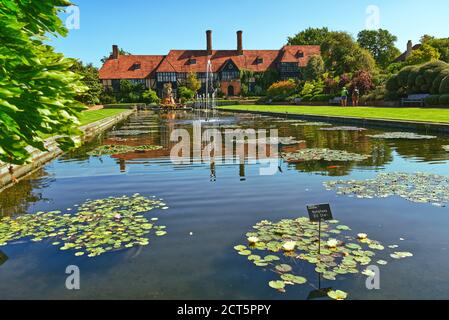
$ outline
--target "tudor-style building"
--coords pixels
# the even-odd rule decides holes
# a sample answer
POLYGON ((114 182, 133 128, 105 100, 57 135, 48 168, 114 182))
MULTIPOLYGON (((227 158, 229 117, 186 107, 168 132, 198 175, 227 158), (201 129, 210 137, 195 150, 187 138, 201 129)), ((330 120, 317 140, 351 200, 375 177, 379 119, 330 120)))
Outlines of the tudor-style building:
MULTIPOLYGON (((114 45, 112 54, 99 71, 100 79, 105 87, 115 91, 119 89, 120 80, 128 80, 135 82, 143 83, 147 88, 151 88, 157 91, 158 95, 162 95, 162 90, 165 83, 171 82, 175 92, 179 86, 184 84, 187 76, 191 72, 196 73, 198 77, 205 85, 209 59, 211 63, 213 82, 218 84, 223 94, 227 96, 240 95, 241 91, 240 72, 244 70, 260 73, 270 70, 278 70, 281 79, 297 78, 301 76, 302 69, 306 66, 311 56, 320 54, 320 46, 293 46, 287 45, 278 50, 243 50, 242 31, 237 31, 237 50, 212 50, 212 31, 208 30, 206 34, 207 42, 206 50, 171 50, 166 56, 158 55, 120 55, 118 46, 114 45)), ((250 91, 254 87, 250 85, 250 91)))

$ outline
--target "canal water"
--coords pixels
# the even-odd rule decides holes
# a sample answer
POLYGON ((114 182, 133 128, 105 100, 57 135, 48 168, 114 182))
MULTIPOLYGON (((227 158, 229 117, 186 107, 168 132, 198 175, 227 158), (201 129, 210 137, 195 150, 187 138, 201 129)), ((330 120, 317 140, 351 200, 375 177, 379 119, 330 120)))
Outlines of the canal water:
POLYGON ((441 147, 449 144, 449 136, 428 140, 391 140, 373 139, 367 136, 393 130, 370 129, 363 131, 325 131, 320 124, 298 125, 290 120, 247 114, 219 113, 201 114, 190 112, 161 112, 143 111, 80 149, 61 156, 27 179, 0 194, 0 215, 14 217, 44 211, 64 210, 81 204, 87 200, 135 194, 162 198, 169 208, 159 215, 161 223, 167 227, 167 236, 151 237, 149 246, 121 250, 96 257, 75 257, 72 251, 62 251, 53 245, 51 239, 35 243, 25 239, 0 247, 0 299, 305 299, 318 287, 348 291, 350 299, 448 299, 449 293, 449 208, 411 202, 395 195, 387 198, 362 199, 340 195, 324 188, 323 183, 331 180, 370 179, 382 172, 424 172, 449 176, 449 154, 441 147), (288 287, 285 294, 270 288, 268 282, 277 278, 272 270, 258 267, 236 252, 234 246, 247 243, 246 233, 261 220, 277 221, 307 216, 306 205, 330 203, 335 218, 355 232, 362 232, 386 245, 398 245, 401 251, 413 253, 413 257, 400 260, 389 259, 387 250, 379 254, 379 259, 388 258, 389 263, 381 268, 379 290, 368 290, 365 285, 366 275, 343 275, 335 281, 320 279, 312 268, 303 268, 302 275, 309 280, 307 284, 288 287), (183 129, 192 134, 194 123, 202 123, 203 129, 216 128, 223 131, 234 126, 257 129, 278 129, 280 137, 294 137, 300 143, 281 147, 285 153, 305 148, 326 148, 370 155, 369 159, 359 162, 336 162, 316 161, 289 163, 279 159, 277 174, 261 176, 260 169, 264 164, 247 161, 243 163, 215 163, 194 161, 182 164, 172 163, 169 152, 175 143, 169 140, 173 129, 183 129), (164 149, 99 157, 89 156, 88 152, 99 146, 110 144, 134 146, 145 145, 160 145, 164 149), (70 265, 79 266, 81 290, 71 291, 66 289, 66 268, 70 265))

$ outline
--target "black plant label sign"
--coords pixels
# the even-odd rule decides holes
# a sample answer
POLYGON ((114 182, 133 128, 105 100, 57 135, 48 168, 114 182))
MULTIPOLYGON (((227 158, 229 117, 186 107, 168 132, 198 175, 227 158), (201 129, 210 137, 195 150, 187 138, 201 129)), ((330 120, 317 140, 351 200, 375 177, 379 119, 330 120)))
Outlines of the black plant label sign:
POLYGON ((321 204, 319 205, 313 205, 307 206, 307 208, 309 216, 311 222, 317 222, 324 221, 333 220, 331 209, 329 204, 321 204))

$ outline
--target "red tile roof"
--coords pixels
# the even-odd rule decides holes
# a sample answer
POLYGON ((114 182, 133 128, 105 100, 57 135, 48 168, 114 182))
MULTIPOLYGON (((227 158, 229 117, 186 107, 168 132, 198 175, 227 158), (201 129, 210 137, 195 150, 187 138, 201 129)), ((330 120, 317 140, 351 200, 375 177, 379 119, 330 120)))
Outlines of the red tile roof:
POLYGON ((99 79, 144 79, 149 77, 156 69, 163 60, 165 56, 159 55, 120 55, 118 59, 111 59, 107 60, 103 66, 99 71, 99 79), (140 64, 139 70, 133 67, 140 64))
POLYGON ((156 72, 175 72, 179 73, 200 72, 206 72, 208 59, 211 60, 213 72, 219 72, 223 65, 230 60, 241 70, 248 70, 256 72, 262 72, 267 70, 276 68, 277 62, 286 62, 297 63, 302 67, 306 66, 311 56, 320 54, 320 46, 285 46, 280 50, 244 50, 243 55, 239 55, 237 50, 217 50, 213 51, 211 56, 208 55, 206 50, 171 50, 167 56, 137 56, 133 55, 125 56, 121 55, 118 60, 109 59, 100 70, 100 79, 141 79, 146 78, 156 72), (135 63, 141 63, 141 70, 132 70, 135 63), (302 58, 298 53, 303 52, 302 58))

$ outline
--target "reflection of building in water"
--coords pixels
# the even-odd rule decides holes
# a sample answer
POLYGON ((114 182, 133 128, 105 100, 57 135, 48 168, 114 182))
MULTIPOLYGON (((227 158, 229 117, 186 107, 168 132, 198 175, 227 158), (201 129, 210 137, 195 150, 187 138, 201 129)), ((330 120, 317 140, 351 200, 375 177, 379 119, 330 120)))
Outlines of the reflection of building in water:
POLYGON ((215 162, 211 161, 210 164, 210 172, 211 170, 210 179, 213 182, 217 181, 216 180, 216 166, 215 162))
POLYGON ((245 181, 246 180, 245 171, 245 165, 244 163, 240 163, 239 169, 239 173, 240 179, 241 181, 245 181))

